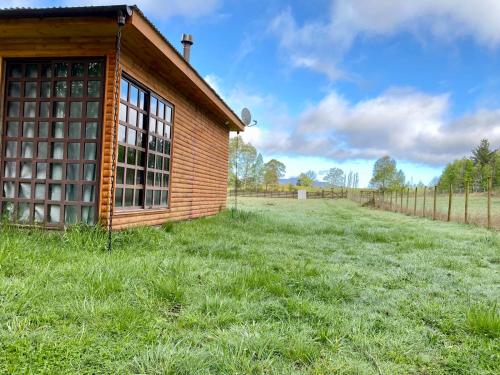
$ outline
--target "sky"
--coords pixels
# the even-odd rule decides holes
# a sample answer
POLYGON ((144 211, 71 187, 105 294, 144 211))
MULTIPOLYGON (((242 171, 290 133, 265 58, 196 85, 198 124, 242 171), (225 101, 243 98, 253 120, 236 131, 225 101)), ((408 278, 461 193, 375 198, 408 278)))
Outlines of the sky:
MULTIPOLYGON (((243 107, 249 107, 258 126, 248 129, 242 136, 262 153, 265 161, 275 157, 286 164, 288 178, 312 169, 321 177, 328 168, 337 167, 359 173, 361 187, 368 185, 375 159, 387 155, 393 156, 410 181, 427 183, 441 172, 446 163, 470 154, 471 149, 483 138, 487 138, 496 149, 500 144, 500 0, 302 0, 292 1, 270 0, 135 0, 136 4, 173 44, 181 49, 180 40, 182 33, 193 33, 195 41, 191 54, 191 64, 221 95, 238 114, 243 107)), ((105 5, 124 1, 73 1, 2 0, 2 7, 18 6, 105 5)))

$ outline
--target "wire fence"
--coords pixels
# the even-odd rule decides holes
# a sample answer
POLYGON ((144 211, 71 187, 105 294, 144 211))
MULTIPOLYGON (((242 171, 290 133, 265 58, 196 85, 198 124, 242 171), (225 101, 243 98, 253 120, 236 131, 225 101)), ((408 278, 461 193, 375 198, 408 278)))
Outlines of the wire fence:
POLYGON ((492 229, 500 229, 500 192, 494 190, 490 181, 485 192, 474 192, 468 187, 455 189, 451 186, 447 189, 435 188, 425 188, 403 189, 383 192, 374 190, 367 190, 349 191, 349 199, 356 201, 365 206, 369 206, 379 209, 415 216, 425 217, 433 220, 454 221, 488 227, 492 229))
MULTIPOLYGON (((283 191, 261 190, 239 190, 238 188, 237 192, 234 190, 228 190, 228 197, 233 197, 237 194, 238 197, 272 198, 279 198, 298 199, 298 191, 283 191)), ((307 199, 338 199, 347 198, 347 189, 325 189, 317 191, 307 191, 307 199)))

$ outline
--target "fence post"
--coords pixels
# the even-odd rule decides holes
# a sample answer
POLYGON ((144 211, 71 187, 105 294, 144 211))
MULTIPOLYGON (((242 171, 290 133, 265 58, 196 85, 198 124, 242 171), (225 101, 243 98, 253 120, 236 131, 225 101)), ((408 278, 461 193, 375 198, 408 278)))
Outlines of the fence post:
POLYGON ((408 214, 409 210, 409 204, 410 190, 411 189, 407 188, 407 192, 406 207, 406 214, 408 214))
POLYGON ((390 211, 392 211, 393 199, 393 193, 391 189, 390 198, 390 211))
POLYGON ((452 202, 452 186, 450 183, 449 190, 449 194, 448 209, 447 222, 451 221, 452 202))
POLYGON ((491 215, 492 187, 492 177, 490 176, 488 180, 488 184, 487 207, 487 224, 489 229, 491 229, 491 215))
POLYGON ((424 186, 424 190, 423 207, 423 217, 426 217, 426 192, 427 188, 428 187, 424 186))
POLYGON ((436 216, 437 202, 437 186, 435 186, 434 189, 433 206, 433 220, 436 220, 436 216))
POLYGON ((417 199, 418 187, 415 188, 414 204, 414 208, 413 215, 416 216, 417 203, 417 199))
POLYGON ((465 209, 464 220, 465 224, 468 224, 469 222, 468 217, 468 213, 469 195, 469 191, 470 187, 469 185, 469 181, 467 181, 465 187, 465 209))
POLYGON ((398 212, 398 192, 399 191, 395 190, 395 203, 394 201, 395 207, 395 212, 398 212))

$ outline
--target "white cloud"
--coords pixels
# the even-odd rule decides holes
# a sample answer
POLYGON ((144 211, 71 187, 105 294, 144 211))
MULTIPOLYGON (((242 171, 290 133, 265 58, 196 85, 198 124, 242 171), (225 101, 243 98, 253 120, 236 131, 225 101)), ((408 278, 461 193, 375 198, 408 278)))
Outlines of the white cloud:
POLYGON ((500 0, 477 0, 473 1, 449 0, 355 0, 331 0, 326 21, 307 21, 300 25, 296 22, 290 7, 284 10, 272 20, 269 30, 278 37, 281 50, 285 53, 288 61, 292 66, 312 69, 325 75, 331 80, 345 78, 345 74, 339 67, 342 58, 352 45, 356 38, 367 37, 391 36, 403 31, 410 32, 421 37, 429 36, 441 40, 448 41, 467 36, 474 38, 479 44, 492 48, 500 45, 500 0))
POLYGON ((329 94, 318 103, 307 108, 292 125, 289 134, 283 134, 277 130, 278 135, 261 141, 260 146, 268 152, 324 157, 339 160, 362 159, 369 160, 389 154, 397 159, 431 165, 440 165, 468 154, 481 138, 489 138, 494 146, 500 146, 500 110, 481 110, 456 119, 449 119, 450 98, 448 94, 430 95, 408 89, 391 89, 376 97, 355 103, 351 103, 334 91, 329 94))

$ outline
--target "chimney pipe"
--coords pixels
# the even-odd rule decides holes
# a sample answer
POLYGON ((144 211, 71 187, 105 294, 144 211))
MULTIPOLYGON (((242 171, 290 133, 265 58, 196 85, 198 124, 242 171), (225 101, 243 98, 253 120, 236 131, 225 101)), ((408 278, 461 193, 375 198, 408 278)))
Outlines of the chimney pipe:
POLYGON ((194 42, 193 43, 193 38, 191 34, 183 34, 181 42, 183 45, 183 56, 185 60, 189 63, 190 61, 190 49, 194 42))

